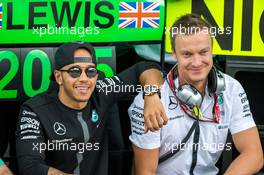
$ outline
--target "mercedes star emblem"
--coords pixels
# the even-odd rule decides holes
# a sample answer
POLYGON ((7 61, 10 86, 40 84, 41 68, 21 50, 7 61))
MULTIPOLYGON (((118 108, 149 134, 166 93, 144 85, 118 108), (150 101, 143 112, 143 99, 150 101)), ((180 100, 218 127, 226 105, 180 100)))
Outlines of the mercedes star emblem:
POLYGON ((54 132, 58 135, 64 135, 66 132, 66 128, 62 123, 56 122, 55 122, 53 126, 54 132))

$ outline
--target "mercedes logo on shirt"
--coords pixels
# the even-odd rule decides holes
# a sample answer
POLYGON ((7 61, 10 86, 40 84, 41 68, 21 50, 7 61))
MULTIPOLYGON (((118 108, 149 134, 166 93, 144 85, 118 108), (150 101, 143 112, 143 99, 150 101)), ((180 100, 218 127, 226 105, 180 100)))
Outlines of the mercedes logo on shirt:
POLYGON ((168 109, 172 110, 177 108, 178 104, 178 102, 175 96, 169 96, 169 102, 168 109))
POLYGON ((56 122, 55 122, 53 126, 54 132, 58 135, 64 135, 66 132, 66 128, 62 123, 56 122))

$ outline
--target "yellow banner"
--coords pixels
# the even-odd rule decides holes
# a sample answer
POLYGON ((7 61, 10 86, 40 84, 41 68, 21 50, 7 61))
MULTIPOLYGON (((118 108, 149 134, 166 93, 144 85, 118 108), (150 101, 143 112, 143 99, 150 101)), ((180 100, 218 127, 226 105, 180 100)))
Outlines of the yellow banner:
POLYGON ((263 0, 241 0, 237 1, 233 0, 203 0, 199 1, 195 0, 167 0, 166 39, 166 51, 171 53, 170 34, 167 32, 173 23, 179 16, 189 13, 197 13, 199 14, 210 23, 211 23, 215 30, 212 30, 217 33, 214 39, 214 43, 213 54, 224 55, 253 56, 264 56, 264 5, 263 0))

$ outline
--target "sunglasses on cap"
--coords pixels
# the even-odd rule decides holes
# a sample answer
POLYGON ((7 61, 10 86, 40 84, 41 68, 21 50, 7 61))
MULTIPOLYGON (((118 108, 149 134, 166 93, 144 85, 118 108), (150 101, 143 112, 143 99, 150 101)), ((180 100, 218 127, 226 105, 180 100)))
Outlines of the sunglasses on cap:
MULTIPOLYGON (((62 68, 60 71, 66 72, 73 78, 79 78, 81 75, 83 71, 83 69, 81 67, 77 66, 73 66, 66 70, 62 70, 62 68)), ((92 66, 87 67, 85 70, 84 69, 86 75, 88 78, 92 78, 96 76, 98 72, 96 68, 92 66)))

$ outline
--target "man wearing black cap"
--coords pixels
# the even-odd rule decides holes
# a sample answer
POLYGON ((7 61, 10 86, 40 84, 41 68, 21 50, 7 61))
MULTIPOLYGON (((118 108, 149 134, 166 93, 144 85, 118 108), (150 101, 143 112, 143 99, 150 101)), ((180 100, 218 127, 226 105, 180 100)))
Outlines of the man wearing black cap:
MULTIPOLYGON (((31 175, 46 174, 51 175, 56 174, 106 175, 108 168, 108 153, 107 149, 108 145, 106 127, 108 110, 111 105, 118 100, 129 95, 129 92, 113 92, 113 87, 128 85, 137 85, 139 81, 143 85, 154 85, 161 86, 162 80, 158 65, 151 63, 139 63, 116 76, 97 81, 98 73, 96 67, 96 59, 94 49, 90 44, 86 43, 74 42, 76 43, 67 43, 60 46, 55 55, 55 69, 51 79, 56 80, 59 87, 58 92, 54 92, 41 94, 34 97, 24 103, 21 108, 17 128, 17 155, 20 174, 31 175)), ((153 91, 146 93, 145 102, 145 121, 153 128, 157 128, 165 122, 166 124, 166 118, 164 110, 158 96, 159 90, 153 88, 153 91)))

